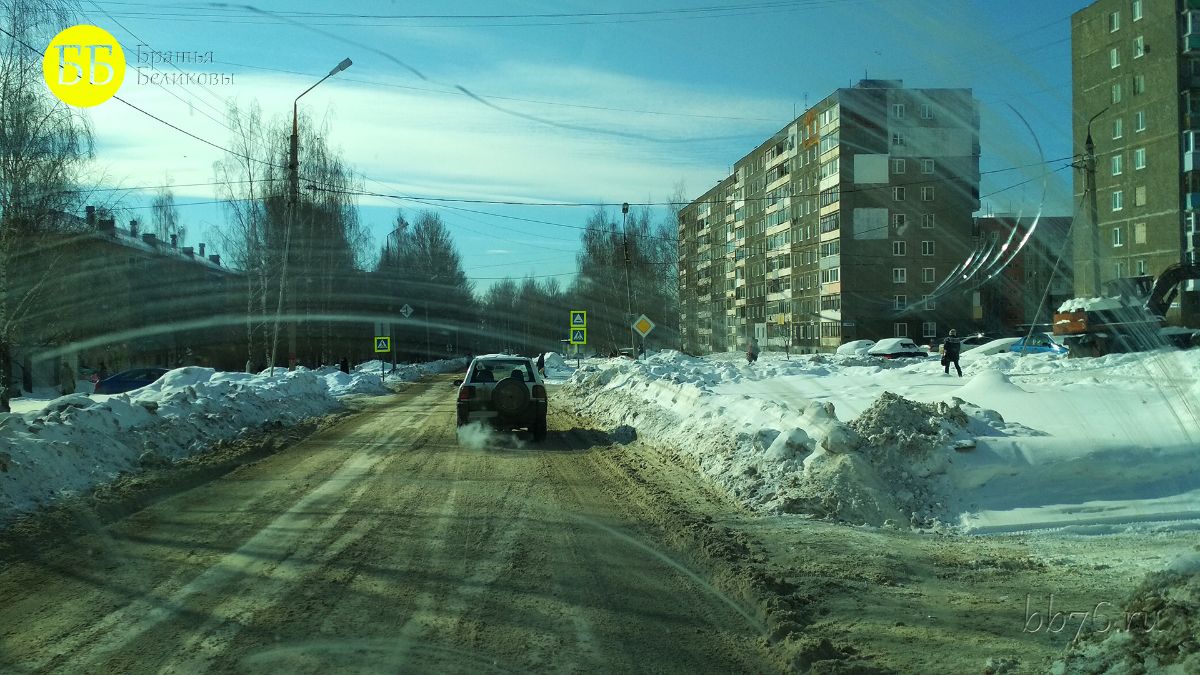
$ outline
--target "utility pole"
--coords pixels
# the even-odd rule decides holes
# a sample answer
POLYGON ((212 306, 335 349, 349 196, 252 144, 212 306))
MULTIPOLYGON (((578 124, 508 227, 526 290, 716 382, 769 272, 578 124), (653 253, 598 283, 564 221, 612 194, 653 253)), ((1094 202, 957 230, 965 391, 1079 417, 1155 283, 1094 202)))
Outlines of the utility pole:
MULTIPOLYGON (((288 197, 283 256, 281 263, 278 300, 274 325, 271 354, 270 375, 273 376, 277 353, 280 316, 282 312, 285 292, 288 260, 290 253, 290 242, 298 201, 298 100, 314 88, 330 77, 353 65, 351 59, 345 58, 327 74, 294 99, 293 108, 293 125, 289 148, 288 177, 288 197)), ((295 356, 295 324, 289 321, 289 361, 295 356)))
POLYGON ((632 300, 630 268, 630 260, 628 244, 628 238, 626 218, 629 208, 629 203, 622 203, 622 221, 623 243, 626 276, 627 296, 627 322, 629 329, 631 340, 631 347, 636 355, 636 340, 633 326, 632 311, 632 300))
POLYGON ((1094 120, 1107 111, 1107 107, 1089 119, 1087 127, 1083 165, 1087 202, 1089 233, 1090 233, 1092 292, 1095 296, 1101 296, 1100 245, 1100 235, 1098 217, 1098 198, 1096 188, 1096 163, 1094 142, 1091 131, 1091 125, 1094 120))

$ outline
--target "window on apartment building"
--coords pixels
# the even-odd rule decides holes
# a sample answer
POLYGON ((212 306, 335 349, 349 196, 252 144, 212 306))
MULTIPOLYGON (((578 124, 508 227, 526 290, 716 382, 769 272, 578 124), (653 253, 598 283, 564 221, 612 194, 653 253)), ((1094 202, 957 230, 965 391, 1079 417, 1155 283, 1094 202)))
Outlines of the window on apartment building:
POLYGON ((1112 231, 1112 243, 1113 247, 1122 247, 1124 244, 1122 228, 1118 227, 1114 227, 1112 231))
POLYGON ((893 283, 901 284, 906 283, 907 269, 902 267, 897 268, 893 268, 892 273, 893 283))
POLYGON ((921 248, 923 256, 933 256, 935 253, 935 242, 931 240, 926 240, 921 242, 921 248))
POLYGON ((1118 31, 1120 27, 1120 11, 1109 13, 1108 21, 1109 33, 1118 31))
POLYGON ((1133 155, 1134 159, 1133 161, 1135 170, 1141 170, 1146 168, 1146 150, 1144 147, 1135 149, 1133 155))
POLYGON ((840 267, 835 267, 820 271, 820 279, 821 283, 836 283, 840 281, 840 267))
POLYGON ((1120 53, 1118 48, 1114 47, 1110 49, 1110 68, 1114 69, 1120 66, 1120 53))
POLYGON ((922 270, 922 279, 923 283, 934 283, 936 279, 935 267, 923 267, 922 270))
POLYGON ((931 322, 927 321, 922 323, 922 336, 926 338, 932 338, 937 336, 937 331, 936 322, 931 322))
POLYGON ((935 188, 931 186, 921 187, 921 197, 922 201, 933 201, 935 194, 935 188))
POLYGON ((1143 276, 1147 274, 1147 266, 1145 260, 1139 260, 1135 262, 1136 276, 1143 276))
POLYGON ((928 310, 932 310, 936 309, 936 300, 932 298, 935 297, 927 294, 922 296, 924 309, 928 310))
POLYGON ((921 174, 933 174, 935 169, 935 163, 933 159, 921 159, 921 174))
POLYGON ((892 215, 892 226, 897 229, 905 227, 907 223, 907 218, 906 214, 901 213, 897 213, 892 215))
POLYGON ((1124 278, 1126 275, 1126 266, 1125 262, 1121 261, 1122 262, 1116 262, 1114 266, 1115 278, 1124 278))
POLYGON ((1134 244, 1146 244, 1146 223, 1144 222, 1134 224, 1134 244))
POLYGON ((1111 175, 1117 176, 1122 174, 1123 164, 1123 156, 1120 154, 1115 154, 1110 158, 1111 168, 1111 175))
POLYGON ((896 103, 891 105, 892 111, 892 117, 899 119, 905 117, 905 104, 901 103, 896 103))
POLYGON ((892 252, 893 256, 904 256, 907 254, 906 245, 906 241, 892 241, 892 247, 893 251, 892 252))
POLYGON ((901 174, 905 173, 906 163, 904 159, 891 159, 892 171, 893 174, 901 174))
POLYGON ((908 327, 907 323, 894 323, 894 337, 908 337, 908 327))
POLYGON ((933 119, 933 108, 932 104, 927 103, 923 103, 920 107, 920 117, 923 119, 933 119))
POLYGON ((1136 22, 1141 20, 1143 17, 1143 11, 1142 4, 1143 0, 1132 0, 1131 7, 1132 20, 1136 22))
POLYGON ((900 294, 894 295, 894 310, 903 310, 907 308, 907 299, 906 295, 900 294))
POLYGON ((1147 189, 1145 185, 1135 187, 1135 206, 1141 207, 1146 205, 1147 201, 1147 189))
POLYGON ((905 146, 905 140, 904 135, 896 132, 893 132, 891 136, 891 145, 896 146, 905 146))
POLYGON ((924 229, 933 229, 935 226, 935 214, 922 214, 922 223, 921 227, 924 229))
POLYGON ((1113 130, 1112 137, 1114 140, 1122 138, 1123 134, 1123 119, 1119 117, 1113 120, 1113 130))
POLYGON ((1141 58, 1145 53, 1144 36, 1138 35, 1133 42, 1133 59, 1141 58))
POLYGON ((1111 87, 1111 102, 1114 104, 1120 103, 1122 99, 1122 89, 1120 83, 1114 83, 1111 87))
POLYGON ((1134 117, 1135 121, 1135 132, 1142 132, 1146 130, 1146 114, 1144 110, 1135 111, 1134 117))
POLYGON ((1123 191, 1119 190, 1112 191, 1111 200, 1111 211, 1119 211, 1123 209, 1123 191))
POLYGON ((905 187, 892 187, 893 199, 895 201, 904 201, 905 197, 905 187))

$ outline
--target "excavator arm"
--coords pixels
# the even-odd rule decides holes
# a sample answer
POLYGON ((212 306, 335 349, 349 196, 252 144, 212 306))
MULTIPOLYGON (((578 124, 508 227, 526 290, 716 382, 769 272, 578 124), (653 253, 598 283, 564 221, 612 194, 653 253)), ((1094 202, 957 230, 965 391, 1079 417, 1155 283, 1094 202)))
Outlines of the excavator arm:
POLYGON ((1145 303, 1144 308, 1156 317, 1165 317, 1174 299, 1178 294, 1180 284, 1184 281, 1194 279, 1200 279, 1200 266, 1181 264, 1168 266, 1157 278, 1145 303))

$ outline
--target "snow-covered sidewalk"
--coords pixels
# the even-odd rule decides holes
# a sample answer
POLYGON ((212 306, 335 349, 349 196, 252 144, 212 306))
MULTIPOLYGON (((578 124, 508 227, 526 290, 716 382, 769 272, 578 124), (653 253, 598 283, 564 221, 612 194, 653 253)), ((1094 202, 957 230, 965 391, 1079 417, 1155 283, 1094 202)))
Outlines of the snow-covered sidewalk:
POLYGON ((566 381, 565 392, 578 400, 580 412, 614 425, 630 425, 643 437, 674 447, 708 476, 752 507, 773 512, 796 512, 860 523, 952 527, 969 533, 1055 527, 1097 532, 1141 522, 1200 522, 1200 363, 1200 352, 1158 352, 1070 360, 1049 355, 963 354, 964 378, 945 374, 936 359, 904 362, 838 355, 785 356, 768 352, 752 367, 736 354, 697 358, 666 351, 637 362, 590 360, 566 381))
POLYGON ((378 374, 379 362, 362 364, 346 374, 334 367, 290 372, 276 368, 275 375, 222 372, 207 368, 187 367, 171 370, 155 383, 126 394, 106 395, 73 394, 47 400, 43 398, 13 399, 13 413, 0 414, 0 523, 53 502, 60 497, 82 493, 123 473, 134 473, 148 466, 162 466, 206 450, 218 441, 232 439, 270 423, 294 424, 304 419, 327 414, 342 407, 341 399, 351 396, 388 394, 388 383, 417 380, 420 376, 463 368, 463 358, 419 364, 405 364, 384 379, 378 374))

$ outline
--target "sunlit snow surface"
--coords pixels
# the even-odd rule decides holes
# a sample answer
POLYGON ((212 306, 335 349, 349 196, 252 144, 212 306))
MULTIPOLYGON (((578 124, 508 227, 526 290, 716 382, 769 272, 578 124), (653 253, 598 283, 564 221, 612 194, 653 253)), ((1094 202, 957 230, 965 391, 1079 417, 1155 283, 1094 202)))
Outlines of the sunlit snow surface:
MULTIPOLYGON (((995 352, 1007 345, 996 342, 962 354, 963 377, 945 373, 936 358, 907 363, 844 355, 791 356, 767 352, 751 367, 739 353, 696 358, 664 351, 635 364, 627 360, 591 360, 567 382, 600 391, 586 395, 581 411, 633 426, 642 438, 682 447, 708 475, 753 506, 776 505, 795 473, 812 480, 814 467, 832 454, 849 455, 848 448, 820 449, 831 421, 812 418, 813 403, 831 403, 837 420, 844 424, 861 415, 886 391, 919 403, 960 403, 972 422, 914 464, 913 472, 929 490, 922 504, 943 523, 969 533, 1063 527, 1091 533, 1146 526, 1194 527, 1200 522, 1200 350, 1126 354, 1087 359, 995 352), (797 434, 798 463, 779 471, 770 462, 781 434, 797 434), (721 446, 707 440, 718 436, 734 440, 721 446)), ((904 482, 867 486, 878 491, 911 491, 916 480, 905 471, 904 482)))

